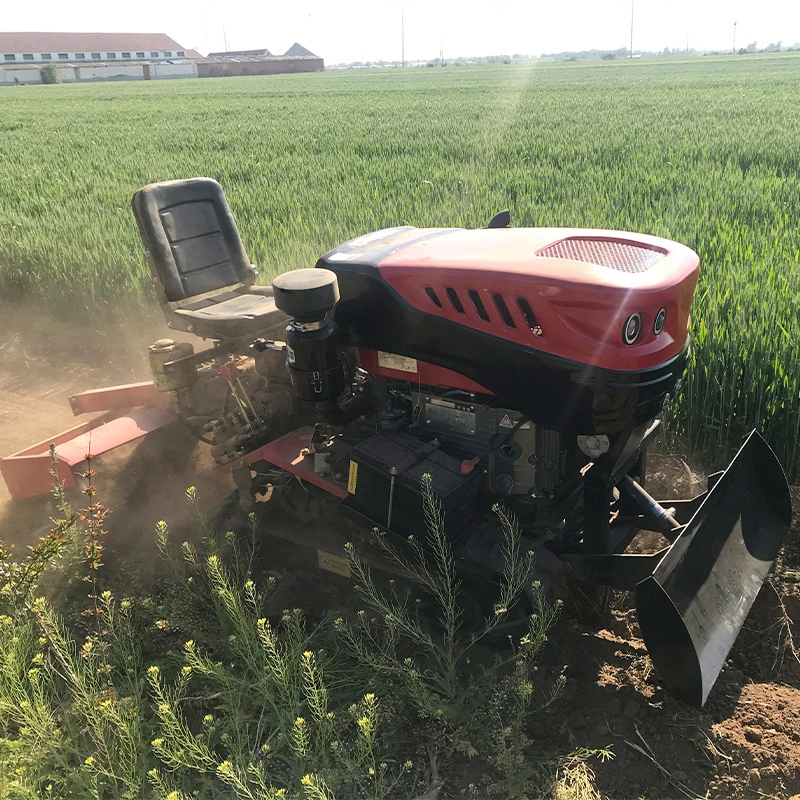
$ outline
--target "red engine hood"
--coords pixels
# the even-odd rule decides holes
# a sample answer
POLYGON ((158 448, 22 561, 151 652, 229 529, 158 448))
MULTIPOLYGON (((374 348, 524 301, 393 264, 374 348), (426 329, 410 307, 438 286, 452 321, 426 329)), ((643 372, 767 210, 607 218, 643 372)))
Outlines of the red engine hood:
POLYGON ((371 264, 403 299, 422 311, 564 358, 607 369, 633 371, 658 366, 679 353, 686 343, 690 307, 700 264, 697 254, 681 244, 650 235, 602 230, 553 228, 461 229, 421 229, 405 227, 379 231, 348 242, 325 257, 327 261, 371 264), (641 333, 633 345, 624 344, 622 330, 631 314, 641 315, 641 333), (663 307, 667 318, 660 334, 654 331, 655 318, 663 307))

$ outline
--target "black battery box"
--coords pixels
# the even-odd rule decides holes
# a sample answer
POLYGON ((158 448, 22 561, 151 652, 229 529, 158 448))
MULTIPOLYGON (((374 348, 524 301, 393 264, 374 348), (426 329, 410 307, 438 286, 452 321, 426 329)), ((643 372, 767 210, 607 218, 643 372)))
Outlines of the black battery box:
POLYGON ((430 473, 434 492, 440 498, 445 515, 445 528, 448 539, 454 542, 475 520, 475 505, 479 474, 478 470, 462 472, 460 459, 442 452, 435 442, 424 442, 404 430, 386 430, 358 444, 351 450, 348 474, 348 495, 339 506, 343 514, 360 523, 405 536, 423 536, 426 532, 423 507, 422 476, 430 473), (392 491, 392 469, 394 469, 394 487, 392 491))

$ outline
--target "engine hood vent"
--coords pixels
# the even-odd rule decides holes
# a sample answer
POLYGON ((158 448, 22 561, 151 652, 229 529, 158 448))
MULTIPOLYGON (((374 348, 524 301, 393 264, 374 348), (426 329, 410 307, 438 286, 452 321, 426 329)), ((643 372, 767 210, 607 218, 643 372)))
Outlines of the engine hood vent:
POLYGON ((590 263, 628 273, 640 273, 646 271, 666 257, 667 253, 662 249, 634 242, 594 237, 570 237, 548 246, 535 255, 542 257, 560 258, 590 263))

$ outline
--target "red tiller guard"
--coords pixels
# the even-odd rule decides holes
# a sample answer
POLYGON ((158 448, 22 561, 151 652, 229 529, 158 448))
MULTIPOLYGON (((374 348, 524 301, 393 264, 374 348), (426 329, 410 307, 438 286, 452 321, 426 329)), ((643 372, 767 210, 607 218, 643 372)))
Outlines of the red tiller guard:
POLYGON ((58 461, 56 468, 57 475, 67 489, 76 486, 72 468, 85 460, 87 454, 100 455, 174 422, 176 415, 167 409, 170 395, 156 391, 151 381, 101 389, 90 390, 69 398, 70 405, 75 415, 101 411, 105 412, 90 421, 58 434, 0 460, 0 471, 12 498, 16 500, 51 492, 55 478, 51 475, 52 463, 49 447, 53 444, 58 461))

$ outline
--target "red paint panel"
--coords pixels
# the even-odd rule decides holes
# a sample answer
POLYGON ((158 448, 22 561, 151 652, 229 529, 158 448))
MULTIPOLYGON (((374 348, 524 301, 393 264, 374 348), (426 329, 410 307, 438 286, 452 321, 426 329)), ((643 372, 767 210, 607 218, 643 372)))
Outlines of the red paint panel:
MULTIPOLYGON (((48 493, 52 490, 54 479, 50 472, 52 464, 49 452, 32 455, 11 457, 0 460, 0 471, 12 499, 16 500, 48 493)), ((66 489, 76 486, 74 476, 69 465, 64 462, 59 462, 56 467, 59 480, 63 481, 66 489)))
POLYGON ((123 408, 133 408, 139 406, 153 406, 165 408, 169 405, 171 398, 170 393, 157 391, 151 381, 90 390, 68 398, 74 415, 123 408))
POLYGON ((364 348, 356 348, 356 355, 358 366, 370 373, 384 377, 407 381, 412 383, 449 389, 454 388, 482 394, 492 394, 487 389, 457 372, 422 361, 416 360, 417 372, 408 372, 390 368, 380 365, 378 351, 364 348))
POLYGON ((55 451, 58 458, 57 473, 67 488, 74 486, 75 482, 71 467, 83 462, 89 450, 94 455, 99 455, 143 436, 174 421, 177 417, 172 412, 159 408, 139 408, 126 413, 109 412, 0 460, 0 471, 13 500, 51 492, 54 478, 48 473, 52 466, 49 449, 51 444, 55 445, 55 451))
POLYGON ((71 465, 77 464, 84 460, 88 452, 97 456, 135 440, 174 421, 177 417, 174 413, 160 408, 140 408, 115 418, 65 442, 56 446, 56 453, 60 459, 71 465))
POLYGON ((539 351, 597 367, 621 371, 637 371, 660 365, 678 354, 686 343, 691 300, 698 275, 699 257, 681 244, 651 236, 606 231, 520 228, 513 229, 457 231, 400 248, 378 265, 382 276, 406 301, 423 311, 539 351), (649 264, 646 270, 632 272, 605 265, 555 256, 543 257, 539 252, 574 237, 637 247, 663 256, 649 264), (633 346, 622 341, 623 324, 633 312, 642 316, 642 334, 633 346), (653 332, 654 319, 662 306, 667 309, 666 325, 658 337, 653 332))
POLYGON ((347 496, 346 490, 324 477, 316 475, 313 470, 313 456, 304 455, 302 451, 308 448, 313 430, 311 426, 303 426, 225 466, 233 470, 264 460, 299 477, 341 499, 347 496))

